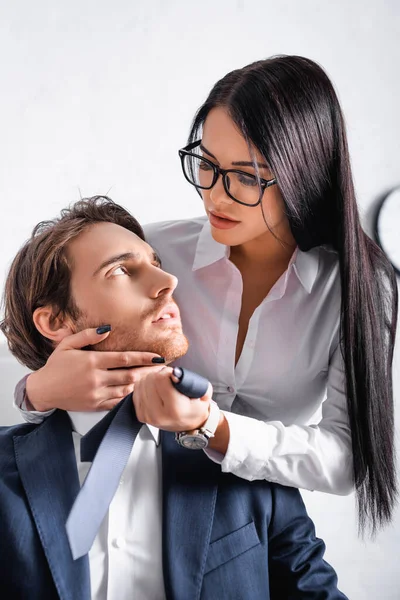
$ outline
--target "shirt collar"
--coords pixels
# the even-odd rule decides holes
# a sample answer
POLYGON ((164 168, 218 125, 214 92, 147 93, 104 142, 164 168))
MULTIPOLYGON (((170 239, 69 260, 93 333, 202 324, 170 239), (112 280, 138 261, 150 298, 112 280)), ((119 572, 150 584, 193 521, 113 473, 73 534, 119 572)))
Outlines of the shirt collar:
MULTIPOLYGON (((106 416, 107 411, 97 412, 84 412, 68 411, 68 414, 71 420, 72 426, 74 431, 83 436, 84 435, 99 422, 102 418, 106 416)), ((152 425, 145 424, 152 436, 157 446, 159 445, 160 441, 160 430, 152 425)))
POLYGON ((297 247, 293 255, 293 269, 305 290, 310 294, 314 286, 318 273, 319 265, 320 247, 313 248, 307 252, 303 252, 297 247))
POLYGON ((192 271, 195 271, 210 265, 225 257, 229 259, 229 247, 226 246, 215 241, 211 233, 211 227, 207 217, 206 221, 199 235, 192 271))
MULTIPOLYGON (((193 271, 206 267, 224 258, 229 259, 229 247, 215 241, 212 236, 210 223, 207 219, 199 235, 195 256, 192 268, 193 271)), ((318 274, 319 258, 319 248, 314 248, 307 252, 301 252, 297 246, 288 265, 287 273, 292 268, 301 284, 308 293, 311 293, 318 274)))

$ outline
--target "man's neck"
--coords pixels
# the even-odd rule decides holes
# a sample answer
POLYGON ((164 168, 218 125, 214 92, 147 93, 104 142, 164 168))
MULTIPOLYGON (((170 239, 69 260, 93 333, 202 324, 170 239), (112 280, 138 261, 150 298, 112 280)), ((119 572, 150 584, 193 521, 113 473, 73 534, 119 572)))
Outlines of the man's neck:
POLYGON ((108 411, 90 411, 86 412, 82 411, 67 411, 68 414, 71 420, 73 430, 80 434, 80 435, 84 435, 92 428, 103 418, 108 414, 108 411))

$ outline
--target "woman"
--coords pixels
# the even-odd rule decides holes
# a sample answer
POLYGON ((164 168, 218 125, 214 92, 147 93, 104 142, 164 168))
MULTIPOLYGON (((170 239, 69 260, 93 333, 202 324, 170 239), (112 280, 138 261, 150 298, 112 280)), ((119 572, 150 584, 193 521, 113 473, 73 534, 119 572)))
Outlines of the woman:
MULTIPOLYGON (((214 398, 225 412, 229 438, 209 457, 222 462, 222 469, 248 479, 266 479, 298 487, 345 494, 356 488, 361 531, 368 522, 373 532, 391 518, 396 496, 393 429, 392 362, 397 310, 397 289, 394 274, 386 258, 361 228, 354 191, 344 123, 336 94, 325 72, 311 60, 295 56, 283 56, 261 61, 232 72, 217 82, 195 116, 187 147, 180 151, 184 175, 202 196, 208 218, 158 224, 147 227, 147 239, 162 255, 164 268, 177 275, 180 281, 176 295, 191 348, 181 363, 209 378, 214 387, 214 398), (315 416, 322 408, 322 420, 315 416)), ((83 353, 73 349, 88 344, 89 334, 79 334, 53 354, 45 368, 28 377, 27 394, 35 408, 44 408, 43 398, 57 397, 59 408, 85 408, 109 407, 132 389, 132 371, 106 371, 99 361, 99 353, 83 353)))

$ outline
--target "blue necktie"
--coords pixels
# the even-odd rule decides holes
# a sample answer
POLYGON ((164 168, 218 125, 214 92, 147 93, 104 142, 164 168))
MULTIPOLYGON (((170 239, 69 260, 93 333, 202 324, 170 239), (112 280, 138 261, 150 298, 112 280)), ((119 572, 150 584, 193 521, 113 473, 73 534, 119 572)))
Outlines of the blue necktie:
MULTIPOLYGON (((81 439, 81 461, 92 461, 91 467, 71 510, 66 523, 66 528, 71 550, 74 560, 79 558, 88 553, 91 547, 116 491, 123 471, 128 461, 134 442, 142 424, 137 420, 133 405, 131 393, 81 439)), ((188 370, 176 367, 173 372, 179 381, 173 384, 176 389, 190 398, 202 397, 207 391, 208 381, 199 375, 188 370)))
POLYGON ((81 439, 81 461, 93 461, 87 476, 70 512, 66 524, 66 528, 72 554, 74 561, 88 553, 92 545, 119 484, 120 478, 127 463, 136 437, 142 425, 137 419, 133 409, 132 395, 129 395, 108 415, 81 439), (108 424, 108 428, 104 434, 104 428, 108 424))

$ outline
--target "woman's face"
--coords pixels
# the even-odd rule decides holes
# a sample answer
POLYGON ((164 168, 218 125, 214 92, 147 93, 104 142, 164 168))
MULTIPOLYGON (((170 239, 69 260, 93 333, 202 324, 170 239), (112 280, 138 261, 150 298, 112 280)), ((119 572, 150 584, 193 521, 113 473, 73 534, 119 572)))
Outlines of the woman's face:
MULTIPOLYGON (((211 227, 213 238, 218 242, 230 246, 242 245, 257 239, 261 242, 273 237, 271 230, 278 239, 293 246, 293 239, 287 218, 284 212, 284 203, 277 184, 265 189, 262 199, 262 205, 269 230, 264 220, 261 205, 251 207, 242 205, 232 200, 226 193, 220 176, 212 189, 208 190, 201 190, 202 196, 211 227)), ((256 173, 247 143, 226 110, 222 106, 211 110, 204 123, 201 151, 204 157, 224 169, 238 169, 255 175, 256 173)), ((261 155, 256 149, 252 148, 255 159, 259 165, 259 177, 269 180, 274 177, 261 155)))

